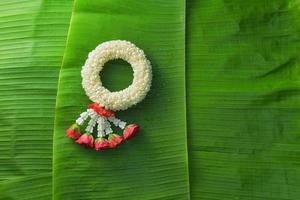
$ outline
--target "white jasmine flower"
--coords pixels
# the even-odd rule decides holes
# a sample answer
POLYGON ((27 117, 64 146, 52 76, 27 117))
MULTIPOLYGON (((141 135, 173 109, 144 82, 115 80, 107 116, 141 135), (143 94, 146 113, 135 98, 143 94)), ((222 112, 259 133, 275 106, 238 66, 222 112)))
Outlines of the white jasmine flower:
POLYGON ((112 41, 105 42, 99 45, 91 52, 90 52, 81 72, 82 80, 82 85, 88 97, 94 102, 98 103, 107 109, 115 111, 120 110, 125 110, 143 100, 149 90, 150 90, 152 77, 152 72, 150 63, 147 59, 143 51, 130 42, 122 40, 114 40, 112 41), (134 72, 133 76, 134 76, 132 84, 128 87, 120 91, 111 92, 103 86, 100 78, 98 74, 103 68, 104 64, 108 61, 114 59, 122 59, 131 64, 134 72))

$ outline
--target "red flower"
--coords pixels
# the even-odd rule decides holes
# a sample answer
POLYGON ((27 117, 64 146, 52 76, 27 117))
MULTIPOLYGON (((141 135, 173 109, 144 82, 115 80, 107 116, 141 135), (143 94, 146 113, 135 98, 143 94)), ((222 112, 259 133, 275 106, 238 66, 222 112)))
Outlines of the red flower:
POLYGON ((116 134, 109 134, 108 140, 109 146, 110 148, 114 148, 120 144, 123 140, 124 139, 120 136, 116 134))
POLYGON ((124 129, 123 136, 125 140, 128 140, 134 137, 138 132, 140 127, 139 126, 135 124, 130 124, 132 125, 129 125, 124 129))
POLYGON ((107 140, 103 138, 97 138, 95 141, 94 147, 95 145, 95 150, 98 151, 110 148, 110 146, 107 140))
POLYGON ((66 130, 66 134, 68 137, 73 139, 76 140, 81 136, 80 129, 79 125, 77 124, 73 124, 71 127, 66 130))
POLYGON ((82 135, 81 135, 79 139, 76 140, 76 144, 77 143, 86 147, 88 147, 93 148, 94 144, 94 139, 91 133, 86 133, 82 135))
POLYGON ((116 114, 112 111, 105 109, 98 104, 96 103, 92 103, 94 104, 91 104, 88 106, 91 110, 92 109, 98 114, 105 117, 114 117, 115 115, 116 114))

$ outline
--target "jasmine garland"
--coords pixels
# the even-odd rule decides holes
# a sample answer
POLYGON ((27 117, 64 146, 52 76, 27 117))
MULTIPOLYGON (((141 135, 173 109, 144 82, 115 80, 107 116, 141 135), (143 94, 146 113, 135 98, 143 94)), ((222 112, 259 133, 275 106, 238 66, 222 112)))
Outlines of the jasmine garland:
POLYGON ((115 40, 106 42, 105 42, 97 46, 89 55, 81 71, 82 81, 82 85, 88 97, 94 102, 100 104, 107 109, 115 111, 124 110, 136 104, 144 99, 151 86, 152 72, 150 62, 146 58, 144 52, 133 44, 127 41, 121 40, 115 40), (99 76, 99 72, 103 69, 103 65, 108 61, 115 59, 122 59, 130 63, 133 69, 133 81, 130 86, 120 91, 111 92, 102 85, 101 79, 99 76))
POLYGON ((81 71, 82 81, 82 85, 87 95, 94 103, 90 104, 87 110, 80 114, 80 115, 75 122, 66 132, 68 137, 72 139, 79 144, 89 148, 93 148, 98 151, 116 147, 124 141, 133 138, 138 132, 140 127, 135 124, 126 125, 127 123, 115 117, 115 111, 124 110, 136 104, 144 99, 151 86, 152 76, 152 72, 150 63, 146 58, 144 52, 133 44, 127 41, 119 40, 105 42, 97 46, 89 55, 81 71), (99 74, 106 62, 114 59, 122 59, 131 64, 134 74, 133 82, 130 86, 120 91, 115 92, 111 92, 103 86, 99 74), (111 127, 111 123, 115 126, 123 130, 123 136, 114 133, 111 127), (86 126, 84 134, 81 134, 81 128, 89 117, 89 120, 86 126))

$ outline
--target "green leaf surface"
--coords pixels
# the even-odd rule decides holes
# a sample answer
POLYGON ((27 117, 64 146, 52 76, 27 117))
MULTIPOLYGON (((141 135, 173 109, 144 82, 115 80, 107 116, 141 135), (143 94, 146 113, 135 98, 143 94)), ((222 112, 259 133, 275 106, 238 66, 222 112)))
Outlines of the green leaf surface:
MULTIPOLYGON (((102 1, 90 0, 77 0, 74 6, 65 54, 61 71, 57 100, 54 141, 53 169, 54 199, 142 199, 189 199, 187 155, 185 99, 185 3, 181 0, 136 1, 132 0, 106 0, 102 1), (81 68, 89 52, 102 42, 114 39, 123 39, 131 41, 144 50, 147 56, 152 62, 154 75, 152 90, 144 101, 133 108, 117 113, 118 117, 126 121, 139 124, 142 128, 140 134, 131 141, 126 142, 116 149, 99 152, 84 148, 65 136, 65 131, 74 121, 90 102, 82 89, 80 73, 81 68)), ((110 70, 105 74, 107 87, 116 88, 119 84, 115 71, 110 70)), ((130 73, 118 76, 124 80, 121 76, 130 75, 130 73)))
POLYGON ((51 199, 51 187, 51 176, 48 175, 52 172, 52 144, 55 102, 58 74, 60 68, 69 22, 71 11, 71 1, 45 0, 24 0, 20 1, 14 0, 1 0, 0 5, 0 125, 0 199, 51 199), (43 191, 49 191, 47 194, 43 191))
MULTIPOLYGON (((0 200, 18 199, 27 200, 68 199, 77 200, 112 199, 213 200, 300 200, 300 142, 299 138, 300 106, 299 56, 300 48, 300 16, 298 0, 186 0, 187 6, 183 0, 148 0, 144 1, 124 0, 75 0, 71 21, 72 0, 1 0, 0 6, 0 200), (65 131, 90 102, 82 89, 80 71, 88 53, 102 42, 115 39, 123 39, 131 41, 144 50, 153 67, 153 86, 145 100, 134 107, 116 114, 123 120, 141 125, 142 129, 139 135, 132 140, 124 143, 117 149, 99 152, 83 148, 65 136, 65 131), (58 74, 67 38, 68 40, 58 83, 58 74), (53 134, 54 113, 55 117, 54 139, 53 134)), ((132 70, 126 62, 113 61, 106 64, 101 74, 104 85, 113 91, 122 89, 132 82, 132 70)))
POLYGON ((43 173, 38 173, 37 175, 25 176, 18 178, 14 179, 10 179, 1 184, 0 191, 0 199, 3 200, 20 200, 18 199, 25 200, 48 200, 52 199, 52 173, 50 172, 47 172, 43 173))
POLYGON ((254 0, 250 1, 238 0, 196 1, 189 0, 187 6, 187 61, 186 65, 187 73, 187 110, 191 199, 216 200, 231 200, 235 199, 250 200, 295 200, 300 198, 300 142, 299 138, 300 106, 299 54, 300 50, 300 15, 298 1, 294 0, 254 0))

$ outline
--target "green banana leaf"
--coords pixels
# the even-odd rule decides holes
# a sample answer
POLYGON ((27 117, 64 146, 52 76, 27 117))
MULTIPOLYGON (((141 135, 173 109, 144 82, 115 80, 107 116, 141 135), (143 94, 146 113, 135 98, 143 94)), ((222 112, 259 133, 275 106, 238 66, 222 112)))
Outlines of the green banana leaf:
POLYGON ((52 146, 55 100, 57 87, 58 75, 63 55, 71 13, 72 1, 44 0, 1 0, 0 5, 0 123, 0 199, 51 199, 52 193, 51 185, 52 163, 52 146))
MULTIPOLYGON (((72 7, 71 1, 0 1, 0 36, 0 77, 1 85, 0 104, 2 129, 0 135, 0 199, 167 199, 191 199, 296 200, 300 198, 300 148, 299 133, 300 105, 299 86, 300 17, 298 0, 254 0, 250 1, 234 0, 147 0, 143 1, 125 0, 75 0, 68 34, 69 18, 72 7), (123 39, 131 41, 144 50, 153 67, 153 86, 146 99, 135 107, 117 113, 118 117, 129 122, 140 124, 142 129, 137 137, 113 150, 98 152, 83 148, 65 136, 65 131, 90 102, 81 87, 80 71, 88 53, 100 43, 111 39, 123 39), (58 71, 61 61, 60 77, 57 84, 58 71), (52 140, 54 113, 55 117, 54 136, 52 140), (67 38, 67 42, 63 57, 63 49, 67 38)), ((132 71, 127 63, 119 61, 108 62, 101 74, 105 86, 112 90, 118 90, 130 84, 132 71)))
MULTIPOLYGON (((57 100, 54 138, 53 173, 54 199, 187 199, 189 195, 187 153, 185 99, 185 24, 184 1, 180 0, 164 1, 148 1, 120 0, 116 1, 76 0, 72 15, 67 45, 61 70, 57 100), (65 136, 65 131, 86 108, 90 102, 82 89, 80 72, 83 64, 89 52, 102 42, 115 39, 123 39, 131 41, 144 50, 152 63, 154 72, 152 90, 144 101, 133 108, 122 112, 118 112, 117 116, 123 120, 141 125, 142 129, 139 136, 116 149, 110 151, 98 152, 84 148, 65 136)), ((114 89, 122 85, 118 81, 119 77, 130 75, 129 65, 125 74, 111 70, 105 72, 107 87, 114 89), (118 76, 111 74, 118 73, 118 76)), ((123 78, 122 84, 126 83, 123 78)))
POLYGON ((299 80, 300 26, 300 13, 298 1, 294 0, 229 0, 215 1, 203 0, 201 1, 188 1, 187 8, 187 47, 186 51, 187 59, 186 65, 187 75, 187 112, 189 152, 189 163, 191 199, 212 199, 275 200, 295 200, 300 198, 300 141, 299 137, 300 119, 300 84, 299 80))

